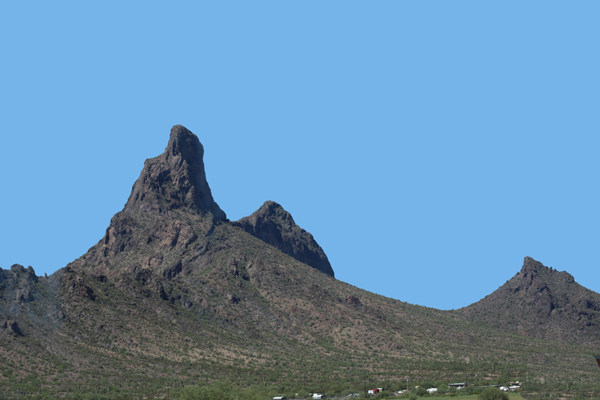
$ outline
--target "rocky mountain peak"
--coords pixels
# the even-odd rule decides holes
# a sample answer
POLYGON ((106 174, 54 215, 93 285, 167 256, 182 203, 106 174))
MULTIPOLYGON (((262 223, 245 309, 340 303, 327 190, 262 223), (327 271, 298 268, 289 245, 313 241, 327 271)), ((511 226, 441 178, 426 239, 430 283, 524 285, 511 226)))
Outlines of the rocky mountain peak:
POLYGON ((157 157, 146 160, 140 176, 133 186, 131 194, 124 210, 128 214, 134 214, 140 211, 162 212, 184 208, 200 213, 211 213, 214 220, 226 221, 226 216, 214 200, 206 178, 203 159, 204 149, 197 136, 181 125, 176 125, 171 130, 169 141, 164 153, 157 157))
POLYGON ((259 239, 277 248, 284 253, 322 272, 334 277, 334 272, 323 249, 320 247, 311 234, 298 226, 289 212, 288 212, 279 204, 273 201, 266 201, 256 212, 233 223, 259 239))
POLYGON ((256 218, 264 217, 279 218, 283 222, 289 227, 296 225, 294 220, 290 213, 285 210, 281 205, 273 201, 267 201, 252 215, 256 218))
POLYGON ((491 294, 462 310, 463 314, 471 319, 502 330, 550 340, 562 340, 583 341, 597 337, 597 326, 600 326, 600 295, 577 284, 571 274, 548 267, 530 257, 525 257, 521 271, 491 294))

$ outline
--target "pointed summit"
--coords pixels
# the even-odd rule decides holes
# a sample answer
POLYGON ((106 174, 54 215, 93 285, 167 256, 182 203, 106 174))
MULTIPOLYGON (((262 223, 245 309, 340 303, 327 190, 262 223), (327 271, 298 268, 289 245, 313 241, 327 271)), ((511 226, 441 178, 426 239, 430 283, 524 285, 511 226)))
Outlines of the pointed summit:
MULTIPOLYGON (((221 222, 226 221, 226 216, 213 199, 205 174, 203 159, 204 149, 197 137, 183 126, 177 125, 171 129, 169 141, 164 152, 155 158, 147 159, 123 210, 114 215, 102 239, 84 255, 69 265, 75 270, 79 268, 95 269, 95 273, 110 276, 144 270, 149 270, 157 276, 172 278, 183 271, 190 272, 194 267, 190 260, 197 258, 197 251, 207 245, 208 237, 221 222)), ((155 287, 160 292, 158 283, 155 287)))
POLYGON ((144 167, 138 179, 135 183, 128 201, 124 209, 124 213, 131 214, 141 211, 166 212, 164 211, 186 208, 199 213, 212 213, 214 220, 224 221, 227 217, 214 200, 206 178, 203 160, 204 150, 202 145, 196 135, 181 125, 176 125, 171 129, 170 138, 164 153, 157 157, 146 160, 144 167))

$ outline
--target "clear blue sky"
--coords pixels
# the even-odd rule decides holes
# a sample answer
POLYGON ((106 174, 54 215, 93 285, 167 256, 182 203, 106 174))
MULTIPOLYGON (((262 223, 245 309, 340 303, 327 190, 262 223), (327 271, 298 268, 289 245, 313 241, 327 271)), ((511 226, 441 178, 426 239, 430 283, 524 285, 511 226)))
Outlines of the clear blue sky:
POLYGON ((2 192, 0 199, 0 267, 7 269, 14 263, 33 266, 38 274, 51 273, 83 254, 102 237, 112 215, 122 209, 146 159, 164 152, 172 125, 182 124, 198 135, 204 145, 207 176, 216 200, 232 221, 250 214, 266 200, 278 201, 324 248, 339 280, 386 296, 441 309, 461 308, 491 293, 520 270, 525 255, 572 274, 578 283, 600 292, 599 234, 600 66, 600 1, 569 1, 363 1, 95 2, 4 2, 0 7, 1 71, 0 104, 2 192))

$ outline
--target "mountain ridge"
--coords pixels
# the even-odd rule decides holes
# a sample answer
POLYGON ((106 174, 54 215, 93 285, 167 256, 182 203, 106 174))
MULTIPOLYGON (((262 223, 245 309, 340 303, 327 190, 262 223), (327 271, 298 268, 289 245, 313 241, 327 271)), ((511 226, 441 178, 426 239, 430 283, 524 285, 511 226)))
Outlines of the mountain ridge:
MULTIPOLYGON (((476 307, 447 311, 418 306, 371 293, 335 279, 326 255, 310 234, 295 224, 293 217, 278 204, 269 200, 250 216, 231 222, 213 199, 204 171, 203 148, 196 136, 181 126, 174 127, 164 153, 147 161, 123 210, 114 215, 102 239, 77 259, 48 277, 37 277, 33 268, 15 265, 8 271, 0 269, 0 356, 18 363, 22 377, 39 368, 47 382, 83 382, 100 368, 108 378, 118 380, 124 370, 141 382, 177 374, 216 380, 234 376, 279 372, 272 382, 300 375, 308 382, 318 382, 322 375, 306 372, 307 365, 330 371, 332 376, 353 382, 368 372, 380 380, 417 375, 424 364, 438 375, 455 373, 455 364, 518 365, 519 373, 544 373, 565 378, 564 364, 579 370, 583 355, 597 344, 595 322, 577 334, 583 320, 558 319, 575 327, 563 335, 536 337, 525 324, 522 331, 503 326, 504 314, 497 318, 498 301, 481 300, 476 307), (564 366, 549 366, 540 357, 550 346, 564 366), (62 376, 63 365, 69 366, 69 374, 62 376)), ((570 275, 551 270, 527 257, 516 284, 524 295, 523 306, 542 308, 548 301, 527 301, 533 294, 549 292, 564 293, 554 286, 566 287, 567 300, 579 299, 570 294, 574 281, 570 275)), ((509 314, 519 313, 520 302, 504 306, 509 314)), ((556 320, 543 319, 547 330, 556 320)), ((586 369, 581 373, 592 376, 593 372, 586 369)))

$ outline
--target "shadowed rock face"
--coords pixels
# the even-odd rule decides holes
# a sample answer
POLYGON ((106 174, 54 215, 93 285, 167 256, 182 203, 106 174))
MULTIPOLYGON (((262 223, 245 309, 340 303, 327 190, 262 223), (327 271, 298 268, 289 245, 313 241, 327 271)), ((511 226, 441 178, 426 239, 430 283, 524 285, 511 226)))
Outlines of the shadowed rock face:
POLYGON ((330 276, 334 277, 334 272, 323 249, 320 247, 311 234, 298 226, 294 221, 291 215, 282 206, 275 202, 271 201, 266 201, 256 212, 233 223, 235 225, 263 241, 277 248, 286 254, 330 276))
POLYGON ((141 211, 161 212, 185 208, 201 213, 211 212, 215 221, 226 221, 226 215, 220 208, 214 200, 206 178, 203 160, 204 149, 198 138, 182 125, 177 125, 172 128, 169 141, 164 153, 157 157, 146 160, 144 167, 138 179, 135 183, 128 201, 124 209, 124 213, 131 214, 141 211))
POLYGON ((8 320, 1 323, 0 324, 0 328, 5 329, 6 329, 11 333, 18 336, 21 336, 22 334, 17 322, 12 320, 8 320))

